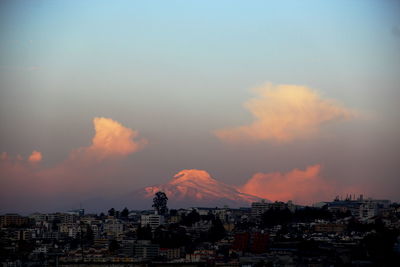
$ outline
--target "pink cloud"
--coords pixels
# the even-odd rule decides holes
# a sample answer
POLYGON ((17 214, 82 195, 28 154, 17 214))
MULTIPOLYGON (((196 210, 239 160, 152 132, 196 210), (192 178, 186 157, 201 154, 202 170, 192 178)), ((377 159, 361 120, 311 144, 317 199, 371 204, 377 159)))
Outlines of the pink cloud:
POLYGON ((39 152, 35 150, 34 150, 30 156, 29 155, 28 161, 32 163, 37 163, 41 161, 42 161, 42 156, 41 152, 39 152))
POLYGON ((242 192, 275 201, 285 201, 292 200, 297 203, 306 204, 311 204, 316 201, 329 200, 334 197, 335 192, 335 185, 322 177, 321 176, 321 165, 320 164, 309 166, 304 170, 295 169, 286 173, 277 172, 269 173, 255 173, 240 189, 242 192))
POLYGON ((53 197, 78 195, 84 192, 89 198, 91 193, 104 193, 113 192, 114 189, 121 186, 112 179, 120 174, 119 163, 123 158, 142 149, 148 142, 144 139, 136 140, 138 136, 138 132, 124 126, 118 122, 108 118, 95 118, 93 121, 95 129, 95 133, 90 146, 74 149, 65 160, 51 167, 46 167, 35 164, 42 160, 42 154, 35 149, 25 162, 19 155, 15 158, 11 157, 4 151, 0 156, 0 202, 3 202, 2 206, 12 203, 16 198, 25 199, 44 199, 53 197))
POLYGON ((220 139, 233 142, 245 140, 287 142, 297 139, 308 138, 315 135, 323 124, 331 123, 343 120, 347 120, 355 116, 355 112, 341 105, 336 100, 322 98, 317 92, 305 86, 291 85, 275 85, 269 83, 253 90, 257 93, 257 97, 251 99, 245 103, 245 107, 250 111, 255 120, 250 124, 237 127, 222 129, 215 131, 216 136, 220 139))
POLYGON ((124 126, 118 122, 108 118, 99 117, 101 118, 94 118, 93 122, 95 130, 95 134, 92 140, 92 144, 90 146, 77 149, 70 154, 71 158, 82 157, 82 156, 87 159, 103 160, 108 158, 112 158, 126 156, 135 152, 147 145, 148 141, 145 139, 135 140, 138 136, 138 132, 124 126))

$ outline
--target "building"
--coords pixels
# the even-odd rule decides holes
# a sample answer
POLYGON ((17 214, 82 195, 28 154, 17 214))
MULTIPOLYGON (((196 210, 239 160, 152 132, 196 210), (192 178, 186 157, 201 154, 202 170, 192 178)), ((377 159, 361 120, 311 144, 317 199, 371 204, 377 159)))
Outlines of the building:
POLYGON ((283 202, 277 201, 273 203, 266 202, 265 200, 261 200, 261 202, 253 202, 251 205, 251 216, 255 219, 260 219, 263 213, 270 209, 277 209, 282 210, 287 209, 294 213, 297 208, 297 206, 293 204, 293 202, 289 200, 287 203, 283 202))
POLYGON ((251 205, 251 216, 256 219, 260 219, 263 213, 265 213, 270 207, 270 203, 269 203, 264 200, 260 201, 262 202, 253 202, 251 205))
POLYGON ((326 223, 320 223, 322 224, 317 224, 314 226, 314 230, 317 232, 334 233, 341 233, 345 231, 346 229, 346 225, 342 224, 326 223))
POLYGON ((133 245, 134 253, 134 257, 137 258, 145 260, 152 259, 159 256, 159 245, 157 244, 152 244, 150 240, 139 240, 133 245))
POLYGON ((73 215, 81 217, 82 216, 84 216, 85 212, 85 210, 81 208, 79 209, 71 210, 67 211, 67 214, 73 215))
POLYGON ((250 234, 249 232, 242 232, 244 233, 239 233, 235 234, 234 240, 232 245, 232 249, 235 251, 245 252, 250 251, 250 252, 258 254, 263 253, 267 251, 268 242, 269 240, 269 236, 267 233, 259 232, 255 232, 250 234))
POLYGON ((334 201, 327 203, 329 212, 350 212, 352 216, 362 220, 366 220, 374 217, 380 214, 384 210, 389 208, 390 204, 390 200, 377 200, 369 198, 368 199, 364 199, 362 194, 357 198, 350 195, 345 200, 341 200, 337 197, 334 201))
POLYGON ((168 260, 178 259, 182 257, 183 248, 160 248, 160 256, 162 256, 168 260))
POLYGON ((250 251, 253 253, 259 254, 264 253, 267 251, 267 247, 269 239, 269 235, 265 233, 256 232, 251 235, 251 244, 250 251))
POLYGON ((107 219, 104 225, 104 232, 108 235, 106 236, 116 237, 122 234, 124 229, 124 225, 123 224, 120 220, 116 219, 107 219))
POLYGON ((232 249, 238 251, 247 251, 248 246, 249 246, 250 239, 250 235, 248 232, 244 232, 242 233, 236 233, 234 237, 234 240, 232 245, 232 249))
POLYGON ((41 214, 43 213, 35 213, 29 216, 33 219, 38 223, 47 222, 52 222, 54 221, 62 223, 75 223, 76 221, 77 215, 68 213, 62 213, 56 212, 58 213, 41 214))
POLYGON ((19 226, 24 225, 29 223, 29 218, 21 216, 17 214, 10 213, 10 214, 1 215, 0 218, 0 227, 15 226, 19 226))
POLYGON ((142 215, 141 218, 141 226, 144 227, 148 225, 154 230, 155 229, 159 226, 163 224, 164 224, 164 216, 156 214, 149 214, 147 215, 142 215))
POLYGON ((366 201, 362 203, 361 203, 359 207, 359 219, 364 220, 372 218, 378 215, 379 210, 378 205, 378 203, 373 201, 366 201))
POLYGON ((123 239, 121 242, 121 249, 120 249, 122 254, 126 257, 133 257, 135 253, 135 240, 131 239, 123 239))
POLYGON ((193 262, 207 261, 215 258, 216 251, 215 250, 207 249, 198 249, 200 250, 196 250, 191 254, 186 254, 186 261, 193 262))
POLYGON ((347 200, 337 200, 328 203, 328 209, 330 212, 337 213, 344 213, 350 211, 351 215, 358 218, 359 216, 360 208, 360 204, 361 206, 362 202, 363 201, 346 199, 347 200))

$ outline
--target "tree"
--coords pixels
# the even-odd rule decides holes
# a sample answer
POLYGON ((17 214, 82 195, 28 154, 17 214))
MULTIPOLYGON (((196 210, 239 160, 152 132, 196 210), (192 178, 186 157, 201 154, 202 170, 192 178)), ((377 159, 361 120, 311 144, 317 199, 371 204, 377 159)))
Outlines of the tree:
POLYGON ((112 253, 116 252, 120 247, 120 246, 117 240, 114 239, 110 241, 109 244, 109 252, 112 253))
POLYGON ((108 215, 111 216, 115 216, 115 209, 114 208, 110 208, 112 209, 108 210, 108 215))
POLYGON ((215 242, 225 237, 226 231, 221 221, 217 216, 213 221, 212 219, 212 225, 209 230, 208 233, 208 237, 209 241, 214 242, 215 242))
POLYGON ((193 209, 189 214, 185 215, 183 215, 180 223, 183 225, 187 226, 191 226, 195 223, 199 221, 200 221, 201 217, 197 211, 193 209))
POLYGON ((277 225, 284 225, 288 223, 292 220, 293 216, 293 215, 288 208, 282 210, 278 208, 272 208, 268 210, 262 215, 262 222, 263 226, 267 227, 271 227, 277 225))
POLYGON ((128 218, 129 212, 129 211, 126 207, 121 211, 120 216, 122 218, 128 218))
POLYGON ((153 199, 153 203, 152 207, 154 207, 157 212, 161 215, 165 215, 166 214, 168 210, 167 205, 168 198, 164 192, 160 191, 156 193, 153 199))
POLYGON ((138 241, 139 240, 151 240, 152 238, 152 230, 150 226, 148 225, 147 225, 144 227, 139 226, 136 233, 138 241))
POLYGON ((86 224, 86 230, 84 236, 85 241, 90 245, 92 245, 94 240, 94 233, 90 225, 88 224, 86 224))
POLYGON ((61 220, 59 219, 54 219, 52 222, 52 231, 58 231, 58 226, 61 222, 61 220))

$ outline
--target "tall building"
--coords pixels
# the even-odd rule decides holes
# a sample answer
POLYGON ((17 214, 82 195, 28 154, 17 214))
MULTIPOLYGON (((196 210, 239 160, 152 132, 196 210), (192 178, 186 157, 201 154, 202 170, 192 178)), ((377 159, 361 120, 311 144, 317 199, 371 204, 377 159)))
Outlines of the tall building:
POLYGON ((266 202, 265 200, 261 200, 261 202, 253 202, 251 205, 251 216, 256 219, 260 219, 263 213, 265 213, 270 207, 270 203, 266 202))

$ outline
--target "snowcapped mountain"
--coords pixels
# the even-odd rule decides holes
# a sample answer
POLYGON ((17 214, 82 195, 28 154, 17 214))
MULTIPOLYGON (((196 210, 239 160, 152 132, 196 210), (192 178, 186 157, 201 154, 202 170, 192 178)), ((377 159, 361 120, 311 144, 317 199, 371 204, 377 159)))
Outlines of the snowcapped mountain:
POLYGON ((151 203, 153 196, 159 191, 165 192, 169 199, 167 205, 171 207, 209 206, 207 207, 228 205, 230 207, 249 206, 251 202, 258 201, 261 199, 255 196, 239 192, 235 187, 218 181, 211 177, 209 173, 203 170, 189 169, 191 170, 183 170, 176 174, 169 182, 165 184, 146 187, 136 191, 133 194, 133 198, 139 201, 147 199, 147 202, 151 203))

